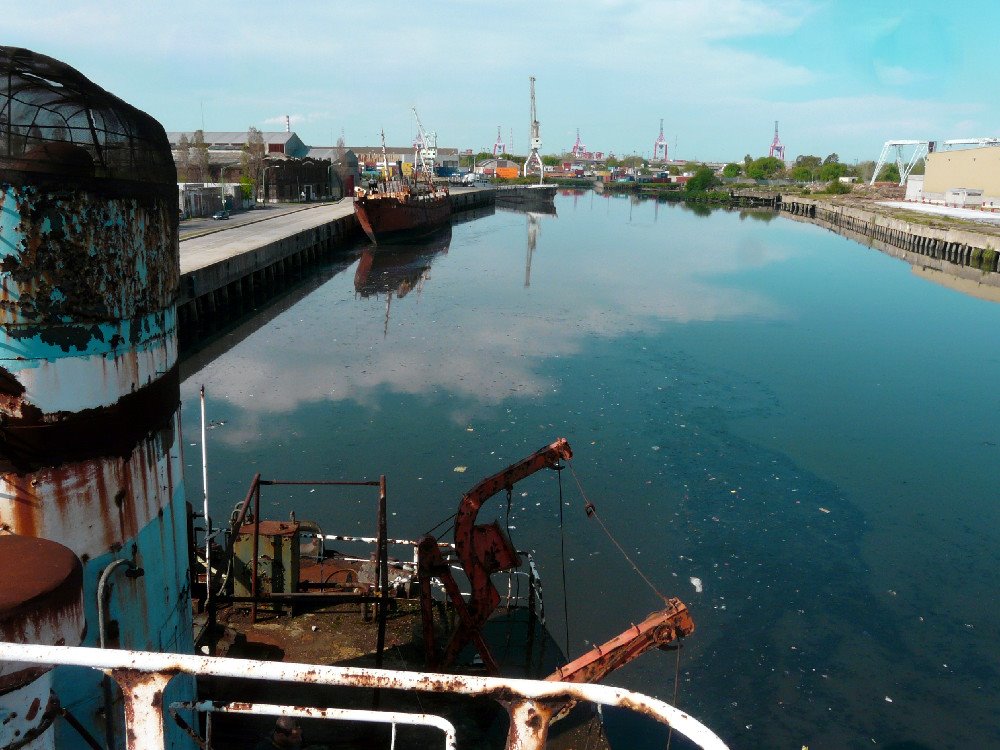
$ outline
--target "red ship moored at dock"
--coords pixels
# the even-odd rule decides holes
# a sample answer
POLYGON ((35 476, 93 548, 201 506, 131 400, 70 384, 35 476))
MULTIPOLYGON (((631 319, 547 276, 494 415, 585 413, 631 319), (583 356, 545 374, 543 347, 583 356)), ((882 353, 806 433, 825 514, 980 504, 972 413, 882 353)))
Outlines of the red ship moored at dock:
POLYGON ((358 190, 355 199, 355 212, 364 231, 375 244, 420 237, 430 233, 449 223, 451 214, 451 203, 447 188, 440 189, 420 182, 410 183, 400 180, 391 180, 358 190))

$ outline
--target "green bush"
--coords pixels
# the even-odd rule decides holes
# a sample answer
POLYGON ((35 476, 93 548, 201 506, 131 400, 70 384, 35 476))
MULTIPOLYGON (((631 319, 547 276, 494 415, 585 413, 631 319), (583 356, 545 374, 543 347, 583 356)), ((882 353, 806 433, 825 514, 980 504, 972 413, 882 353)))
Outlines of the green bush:
POLYGON ((980 266, 980 268, 984 273, 993 271, 996 266, 997 256, 998 255, 997 251, 989 247, 988 247, 982 251, 980 266))
POLYGON ((717 185, 718 181, 713 170, 708 167, 700 167, 684 186, 687 193, 701 193, 709 190, 717 185))
POLYGON ((826 185, 822 192, 826 194, 842 195, 852 192, 850 185, 843 183, 838 180, 833 180, 826 185))

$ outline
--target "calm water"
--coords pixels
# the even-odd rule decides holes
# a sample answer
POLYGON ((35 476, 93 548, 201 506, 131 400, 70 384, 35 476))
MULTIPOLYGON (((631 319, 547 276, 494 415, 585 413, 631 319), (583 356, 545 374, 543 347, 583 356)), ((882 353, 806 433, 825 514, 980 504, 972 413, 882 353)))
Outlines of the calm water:
MULTIPOLYGON (((390 534, 416 537, 453 512, 462 493, 478 480, 562 435, 575 447, 574 470, 605 523, 661 592, 684 599, 698 626, 682 653, 680 704, 737 748, 926 748, 1000 746, 1000 634, 996 576, 1000 567, 1000 518, 995 489, 1000 481, 999 305, 973 299, 914 277, 905 263, 811 225, 720 210, 704 216, 688 208, 585 194, 558 198, 558 217, 504 212, 455 226, 449 243, 358 277, 357 257, 333 264, 262 323, 224 338, 222 352, 183 383, 188 497, 200 499, 197 388, 204 383, 209 396, 210 489, 217 518, 242 499, 254 471, 274 479, 389 478, 390 534)), ((574 479, 563 473, 569 649, 576 654, 658 609, 659 601, 586 514, 574 479)), ((511 520, 516 545, 535 550, 542 566, 551 628, 560 640, 564 632, 559 545, 559 485, 549 471, 516 487, 511 520)), ((372 533, 373 496, 265 493, 265 505, 282 514, 289 503, 331 531, 372 533)), ((610 681, 672 700, 675 655, 654 651, 610 681)), ((644 725, 618 726, 635 746, 662 747, 662 741, 644 725)), ((503 517, 506 505, 497 497, 479 517, 503 517)))

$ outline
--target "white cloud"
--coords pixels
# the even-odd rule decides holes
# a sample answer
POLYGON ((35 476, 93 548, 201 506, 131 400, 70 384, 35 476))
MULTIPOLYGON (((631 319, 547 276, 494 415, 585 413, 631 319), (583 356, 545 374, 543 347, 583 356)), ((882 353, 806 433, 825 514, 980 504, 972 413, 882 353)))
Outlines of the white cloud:
POLYGON ((890 86, 906 86, 918 82, 923 79, 923 76, 907 68, 900 66, 888 65, 879 60, 873 62, 876 77, 880 83, 890 86))

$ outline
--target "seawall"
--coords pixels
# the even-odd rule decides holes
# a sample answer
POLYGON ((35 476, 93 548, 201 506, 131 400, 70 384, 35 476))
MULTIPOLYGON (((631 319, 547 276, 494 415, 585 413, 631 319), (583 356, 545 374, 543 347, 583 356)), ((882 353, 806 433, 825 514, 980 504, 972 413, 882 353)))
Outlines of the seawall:
POLYGON ((800 196, 780 195, 775 206, 791 218, 809 221, 859 241, 872 240, 881 250, 900 257, 915 265, 920 265, 984 285, 1000 287, 1000 275, 998 269, 1000 239, 997 235, 968 228, 943 228, 883 215, 875 211, 851 205, 843 205, 800 196))

